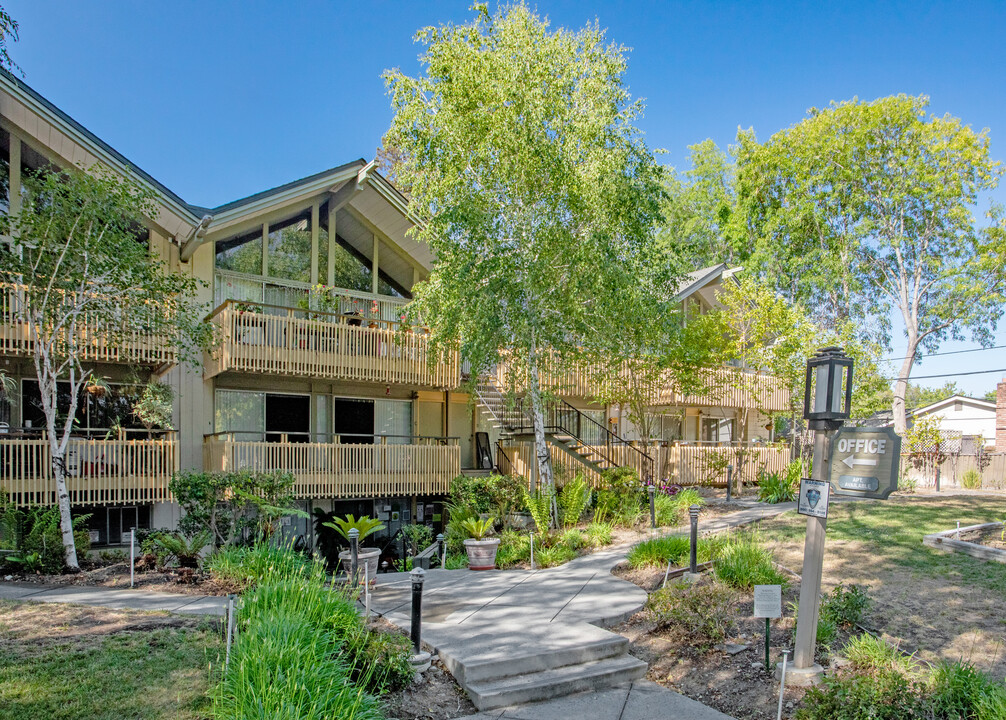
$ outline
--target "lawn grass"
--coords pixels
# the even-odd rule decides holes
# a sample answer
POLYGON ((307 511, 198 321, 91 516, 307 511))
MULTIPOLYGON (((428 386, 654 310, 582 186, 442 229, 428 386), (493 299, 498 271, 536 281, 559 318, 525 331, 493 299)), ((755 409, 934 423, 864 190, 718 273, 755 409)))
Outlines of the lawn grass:
MULTIPOLYGON (((71 632, 77 625, 73 606, 46 607, 50 614, 39 613, 37 604, 0 601, 0 716, 6 720, 70 719, 119 720, 129 718, 186 720, 209 717, 209 668, 222 652, 219 634, 207 625, 200 627, 162 627, 139 631, 114 629, 109 633, 96 624, 85 634, 71 632), (30 615, 31 634, 22 632, 19 621, 30 615)), ((144 613, 127 613, 132 622, 143 622, 142 618, 155 617, 144 613)), ((94 610, 88 609, 81 612, 93 617, 94 610)))
MULTIPOLYGON (((1006 498, 985 496, 896 496, 885 501, 838 503, 831 503, 827 525, 827 541, 844 540, 865 543, 874 554, 875 562, 931 577, 944 578, 996 592, 1006 592, 1006 564, 982 561, 960 553, 947 553, 922 545, 923 535, 955 528, 958 521, 964 526, 1000 520, 1006 513, 1006 498)), ((807 520, 792 511, 758 524, 764 539, 786 542, 803 541, 807 520)))

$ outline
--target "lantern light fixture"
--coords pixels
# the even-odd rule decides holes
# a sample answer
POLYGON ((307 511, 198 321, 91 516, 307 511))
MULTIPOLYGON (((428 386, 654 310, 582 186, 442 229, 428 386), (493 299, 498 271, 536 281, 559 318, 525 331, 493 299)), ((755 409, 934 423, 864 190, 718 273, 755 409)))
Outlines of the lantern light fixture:
POLYGON ((809 428, 816 430, 834 430, 841 426, 851 415, 853 368, 853 361, 840 347, 827 347, 819 350, 817 354, 807 361, 806 383, 804 405, 804 418, 809 421, 809 428))

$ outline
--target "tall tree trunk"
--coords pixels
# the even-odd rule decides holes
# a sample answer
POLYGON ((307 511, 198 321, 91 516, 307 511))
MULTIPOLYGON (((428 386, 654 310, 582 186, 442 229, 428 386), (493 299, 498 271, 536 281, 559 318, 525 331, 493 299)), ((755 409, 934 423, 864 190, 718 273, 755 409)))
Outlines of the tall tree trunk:
POLYGON ((907 429, 906 406, 905 398, 910 374, 918 347, 918 341, 910 336, 909 343, 901 367, 898 378, 895 383, 893 396, 892 411, 895 432, 900 436, 904 436, 907 429))
POLYGON ((48 434, 53 477, 56 485, 57 501, 60 513, 60 527, 66 565, 73 573, 80 570, 75 546, 69 498, 66 482, 66 468, 65 463, 67 451, 65 444, 61 450, 59 443, 51 429, 48 434))
POLYGON ((545 435, 543 408, 536 349, 533 344, 529 356, 529 382, 528 395, 531 405, 532 421, 534 433, 539 485, 536 490, 543 487, 552 494, 552 522, 558 527, 558 510, 555 500, 556 492, 550 454, 545 435))

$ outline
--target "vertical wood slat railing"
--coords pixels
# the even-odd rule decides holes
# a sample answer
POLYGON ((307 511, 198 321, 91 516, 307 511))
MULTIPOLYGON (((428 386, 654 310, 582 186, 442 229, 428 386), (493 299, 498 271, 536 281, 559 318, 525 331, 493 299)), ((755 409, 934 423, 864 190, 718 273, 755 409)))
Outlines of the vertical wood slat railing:
MULTIPOLYGON (((668 374, 653 391, 652 404, 660 406, 696 406, 738 408, 748 407, 766 412, 776 412, 790 409, 790 391, 778 377, 744 371, 738 368, 722 367, 703 370, 703 383, 707 389, 702 392, 682 394, 676 389, 672 378, 668 374)), ((598 396, 598 383, 602 381, 597 371, 587 366, 548 364, 540 371, 540 386, 560 396, 570 397, 593 398, 598 396)), ((527 387, 512 363, 502 362, 497 366, 495 379, 498 387, 527 387)))
MULTIPOLYGON (((141 329, 127 326, 118 330, 114 338, 110 338, 107 326, 85 312, 78 320, 77 343, 81 351, 81 360, 93 362, 126 363, 136 362, 155 365, 174 364, 176 360, 175 348, 161 336, 145 332, 141 329)), ((27 356, 32 354, 33 347, 28 324, 24 319, 26 297, 25 286, 11 283, 0 283, 0 354, 27 356)))
MULTIPOLYGON (((165 501, 170 499, 169 482, 177 467, 177 439, 171 438, 132 440, 71 438, 68 446, 67 467, 67 486, 72 504, 109 504, 165 501)), ((44 438, 3 439, 0 435, 0 487, 15 505, 54 504, 56 500, 49 441, 44 438)))
POLYGON ((291 308, 227 301, 210 316, 221 334, 221 343, 206 361, 206 376, 210 377, 228 370, 282 375, 320 377, 370 382, 421 385, 439 388, 456 388, 461 382, 458 354, 454 351, 441 358, 434 357, 428 335, 424 332, 412 331, 397 323, 373 320, 368 328, 351 324, 356 318, 330 313, 310 312, 291 308))
POLYGON ((224 436, 207 437, 204 443, 204 468, 213 471, 285 471, 293 473, 296 478, 294 489, 297 497, 312 498, 375 497, 444 494, 449 493, 451 480, 460 474, 460 448, 458 444, 420 443, 399 444, 387 443, 363 444, 245 441, 231 440, 224 436))

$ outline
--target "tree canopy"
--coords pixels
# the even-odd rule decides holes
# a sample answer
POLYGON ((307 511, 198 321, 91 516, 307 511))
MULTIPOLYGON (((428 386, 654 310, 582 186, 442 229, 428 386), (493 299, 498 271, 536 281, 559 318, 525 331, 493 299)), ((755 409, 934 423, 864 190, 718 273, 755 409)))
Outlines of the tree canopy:
POLYGON ((490 14, 485 6, 476 6, 477 17, 468 24, 424 28, 415 37, 425 46, 419 78, 392 69, 385 77, 396 113, 385 144, 396 149, 399 177, 410 190, 410 209, 420 221, 412 232, 434 250, 437 259, 431 277, 417 287, 415 308, 431 327, 436 344, 459 346, 475 377, 503 358, 520 366, 534 410, 540 476, 550 482, 551 474, 540 418, 542 388, 537 376, 545 364, 575 363, 593 349, 618 347, 617 335, 667 321, 660 311, 672 296, 669 272, 651 237, 660 212, 662 173, 635 125, 643 105, 631 99, 624 83, 625 48, 608 42, 596 24, 576 31, 555 29, 521 3, 490 14))

